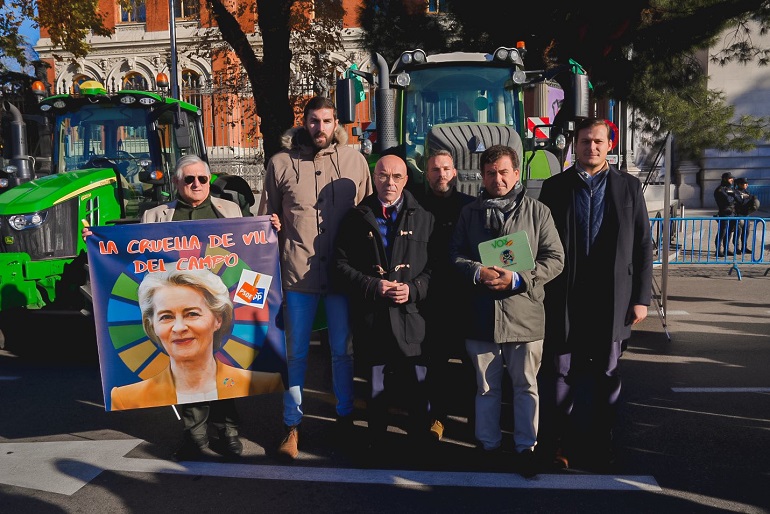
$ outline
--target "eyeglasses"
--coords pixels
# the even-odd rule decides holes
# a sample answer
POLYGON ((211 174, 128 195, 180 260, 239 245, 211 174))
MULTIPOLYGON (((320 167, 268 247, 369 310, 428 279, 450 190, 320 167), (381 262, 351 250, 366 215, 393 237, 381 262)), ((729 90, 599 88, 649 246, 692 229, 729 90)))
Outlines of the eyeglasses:
POLYGON ((184 180, 185 184, 190 185, 197 179, 200 184, 202 185, 206 184, 209 180, 209 176, 200 176, 188 175, 186 176, 185 176, 183 180, 184 180))
POLYGON ((405 175, 397 174, 385 174, 379 173, 375 174, 375 178, 378 182, 383 183, 387 183, 391 179, 397 183, 403 181, 406 177, 405 175))

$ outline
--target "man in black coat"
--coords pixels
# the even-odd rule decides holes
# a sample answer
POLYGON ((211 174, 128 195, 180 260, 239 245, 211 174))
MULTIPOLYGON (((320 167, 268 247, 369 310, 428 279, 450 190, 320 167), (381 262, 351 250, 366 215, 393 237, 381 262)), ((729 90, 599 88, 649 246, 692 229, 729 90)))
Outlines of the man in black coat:
MULTIPOLYGON (((754 212, 758 210, 760 203, 757 197, 748 191, 748 179, 741 177, 734 181, 735 215, 740 218, 751 216, 754 212)), ((749 233, 751 228, 751 220, 738 219, 737 224, 735 249, 737 254, 752 254, 752 250, 748 245, 751 241, 749 237, 749 233)))
POLYGON ((632 325, 644 320, 651 300, 652 250, 648 213, 640 181, 608 164, 606 157, 611 145, 610 128, 603 119, 585 119, 578 126, 576 144, 576 165, 544 181, 539 199, 550 208, 565 251, 565 271, 545 286, 546 327, 541 381, 546 389, 550 386, 551 406, 543 401, 541 434, 543 440, 542 450, 553 450, 557 463, 564 467, 570 466, 565 453, 572 451, 574 458, 577 448, 585 449, 585 464, 606 468, 612 461, 612 430, 621 384, 618 367, 623 341, 630 337, 632 325))
POLYGON ((398 383, 407 391, 403 400, 408 404, 410 440, 421 442, 428 433, 427 397, 424 385, 426 373, 421 347, 425 334, 425 321, 420 311, 420 304, 426 298, 431 274, 431 254, 429 243, 434 224, 434 217, 422 208, 412 194, 404 190, 407 179, 406 165, 400 157, 388 154, 377 162, 374 173, 376 193, 367 197, 344 217, 338 233, 334 267, 335 285, 349 295, 354 342, 354 358, 368 373, 370 393, 367 404, 371 445, 379 450, 388 427, 386 389, 390 392, 393 384, 398 383))
MULTIPOLYGON (((719 217, 732 217, 736 216, 736 198, 734 186, 734 176, 729 172, 722 173, 720 185, 714 190, 714 197, 717 205, 719 217)), ((729 248, 731 240, 735 244, 736 220, 720 220, 719 225, 718 233, 715 239, 716 257, 722 257, 726 255, 733 255, 729 248)))
MULTIPOLYGON (((475 372, 466 352, 463 331, 458 329, 458 323, 462 316, 468 314, 464 298, 457 291, 462 278, 448 256, 450 242, 462 208, 473 201, 474 197, 457 190, 455 183, 457 174, 452 155, 447 149, 431 150, 425 172, 428 188, 418 199, 423 207, 435 217, 433 239, 440 254, 432 268, 431 291, 422 309, 426 322, 427 331, 423 350, 428 366, 427 384, 430 403, 431 435, 440 441, 443 437, 449 411, 472 418, 475 392, 475 372), (450 363, 450 359, 460 359, 460 367, 450 363)), ((469 427, 475 426, 470 420, 469 427)))

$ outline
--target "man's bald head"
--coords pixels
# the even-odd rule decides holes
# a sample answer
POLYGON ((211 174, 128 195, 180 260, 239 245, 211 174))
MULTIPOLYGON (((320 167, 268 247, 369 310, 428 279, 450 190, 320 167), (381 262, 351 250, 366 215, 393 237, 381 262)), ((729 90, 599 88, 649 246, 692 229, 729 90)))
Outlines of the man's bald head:
POLYGON ((387 155, 380 158, 375 165, 374 177, 375 187, 380 201, 386 204, 391 204, 397 201, 401 196, 405 185, 407 181, 407 168, 405 162, 399 157, 395 155, 387 155))

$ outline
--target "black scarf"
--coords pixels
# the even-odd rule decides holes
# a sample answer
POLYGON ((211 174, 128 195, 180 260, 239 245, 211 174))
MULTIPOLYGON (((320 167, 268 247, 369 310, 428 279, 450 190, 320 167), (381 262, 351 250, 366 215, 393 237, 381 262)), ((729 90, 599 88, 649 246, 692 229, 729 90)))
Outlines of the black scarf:
POLYGON ((500 236, 506 216, 517 207, 519 194, 523 192, 523 186, 519 180, 516 184, 505 196, 492 198, 485 189, 482 190, 480 196, 482 200, 482 206, 486 209, 485 216, 485 229, 490 232, 496 237, 500 236))

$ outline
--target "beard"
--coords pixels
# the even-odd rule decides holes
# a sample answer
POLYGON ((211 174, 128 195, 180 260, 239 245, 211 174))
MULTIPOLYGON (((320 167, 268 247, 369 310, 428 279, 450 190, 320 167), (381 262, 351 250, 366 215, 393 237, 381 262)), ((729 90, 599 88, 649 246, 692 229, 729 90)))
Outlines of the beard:
POLYGON ((431 189, 437 193, 439 193, 444 194, 450 191, 451 186, 450 185, 451 182, 436 182, 435 184, 431 184, 431 189))
POLYGON ((331 137, 327 136, 324 132, 319 132, 313 136, 313 142, 317 150, 321 150, 329 147, 331 143, 331 137))

